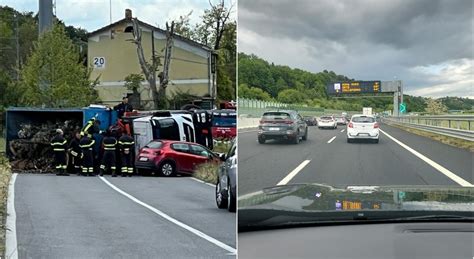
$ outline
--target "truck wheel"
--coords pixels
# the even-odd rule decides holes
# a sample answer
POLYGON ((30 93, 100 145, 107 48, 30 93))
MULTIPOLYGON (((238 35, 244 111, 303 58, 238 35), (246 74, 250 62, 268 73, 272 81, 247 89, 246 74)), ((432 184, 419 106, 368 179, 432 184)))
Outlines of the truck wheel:
POLYGON ((264 144, 266 140, 264 138, 260 137, 258 137, 258 141, 260 144, 264 144))
POLYGON ((348 138, 347 139, 347 143, 352 143, 352 139, 348 138))

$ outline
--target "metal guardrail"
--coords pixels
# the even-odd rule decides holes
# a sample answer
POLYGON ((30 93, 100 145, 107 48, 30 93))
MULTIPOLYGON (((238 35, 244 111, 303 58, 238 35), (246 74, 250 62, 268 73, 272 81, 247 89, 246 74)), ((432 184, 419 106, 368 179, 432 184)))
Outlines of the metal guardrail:
POLYGON ((442 135, 466 140, 470 141, 474 141, 474 132, 471 127, 474 126, 474 116, 470 115, 462 116, 464 115, 441 115, 439 116, 412 116, 390 117, 383 118, 383 121, 387 122, 401 125, 442 135))

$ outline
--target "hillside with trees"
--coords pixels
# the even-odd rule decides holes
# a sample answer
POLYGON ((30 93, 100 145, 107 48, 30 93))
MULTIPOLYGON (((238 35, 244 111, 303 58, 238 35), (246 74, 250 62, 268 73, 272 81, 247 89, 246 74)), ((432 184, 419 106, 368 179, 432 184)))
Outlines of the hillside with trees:
MULTIPOLYGON (((355 80, 343 75, 339 75, 332 71, 325 70, 321 72, 315 73, 280 65, 276 65, 258 57, 252 54, 239 53, 238 59, 239 69, 238 79, 239 85, 238 93, 239 97, 269 101, 273 100, 285 103, 296 104, 302 104, 314 107, 351 111, 357 111, 362 110, 362 107, 373 107, 376 111, 393 110, 393 96, 388 96, 384 98, 333 98, 326 93, 326 85, 335 81, 344 81, 355 80)), ((440 103, 446 106, 446 110, 471 110, 474 105, 474 100, 466 98, 452 97, 439 98, 440 103)), ((429 98, 404 95, 404 102, 407 104, 408 112, 427 112, 427 102, 431 99, 429 98)))

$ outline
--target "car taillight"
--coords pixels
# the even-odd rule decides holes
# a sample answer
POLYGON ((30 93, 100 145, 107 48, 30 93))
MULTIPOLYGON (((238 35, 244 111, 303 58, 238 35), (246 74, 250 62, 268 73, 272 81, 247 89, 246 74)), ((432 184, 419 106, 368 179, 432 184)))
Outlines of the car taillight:
POLYGON ((286 120, 282 123, 289 124, 293 124, 293 121, 289 120, 286 120))
POLYGON ((353 123, 351 121, 348 126, 349 128, 353 128, 353 123))
POLYGON ((374 123, 374 128, 379 128, 379 124, 378 123, 374 123))

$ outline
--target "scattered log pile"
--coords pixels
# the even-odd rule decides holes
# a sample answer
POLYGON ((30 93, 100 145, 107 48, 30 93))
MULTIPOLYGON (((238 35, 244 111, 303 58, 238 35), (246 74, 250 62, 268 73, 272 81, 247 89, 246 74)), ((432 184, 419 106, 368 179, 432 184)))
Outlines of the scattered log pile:
POLYGON ((12 170, 18 172, 44 173, 52 171, 53 153, 50 143, 50 140, 54 137, 56 129, 60 128, 64 131, 64 136, 68 141, 73 137, 74 131, 81 129, 82 123, 76 120, 68 120, 64 121, 48 122, 41 124, 33 124, 25 123, 20 125, 20 129, 18 132, 18 139, 10 141, 9 146, 12 155, 11 158, 11 162, 12 170))

